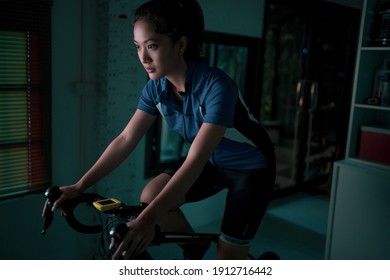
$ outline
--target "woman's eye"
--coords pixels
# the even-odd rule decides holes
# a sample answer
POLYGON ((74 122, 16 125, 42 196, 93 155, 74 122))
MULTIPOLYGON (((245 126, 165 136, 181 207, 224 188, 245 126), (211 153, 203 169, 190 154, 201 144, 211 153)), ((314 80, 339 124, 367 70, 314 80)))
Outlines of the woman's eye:
POLYGON ((156 49, 159 47, 155 44, 150 44, 149 46, 148 44, 148 49, 156 49))

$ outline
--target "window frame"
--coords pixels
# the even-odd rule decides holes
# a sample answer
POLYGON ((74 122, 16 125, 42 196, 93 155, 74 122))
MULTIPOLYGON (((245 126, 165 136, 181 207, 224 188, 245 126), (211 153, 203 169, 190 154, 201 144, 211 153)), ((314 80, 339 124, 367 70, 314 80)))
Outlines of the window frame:
MULTIPOLYGON (((13 1, 0 1, 0 30, 5 31, 26 33, 26 69, 25 83, 16 83, 6 82, 0 83, 0 93, 7 91, 25 91, 26 113, 27 118, 20 123, 25 122, 27 133, 17 141, 10 141, 0 138, 0 149, 4 151, 14 148, 23 147, 27 150, 26 163, 23 159, 17 162, 28 171, 15 172, 15 178, 20 177, 22 181, 13 187, 8 185, 13 179, 2 181, 4 185, 0 185, 0 200, 42 191, 50 185, 51 181, 51 59, 51 12, 52 2, 47 0, 15 0, 13 1)), ((18 169, 11 164, 17 161, 12 154, 8 161, 5 156, 0 164, 3 175, 18 169)), ((6 122, 14 109, 9 109, 9 115, 4 115, 1 121, 6 122)), ((7 129, 4 125, 2 135, 7 136, 7 129)), ((7 107, 10 103, 4 101, 1 106, 7 107)), ((5 63, 4 74, 8 69, 5 63)))

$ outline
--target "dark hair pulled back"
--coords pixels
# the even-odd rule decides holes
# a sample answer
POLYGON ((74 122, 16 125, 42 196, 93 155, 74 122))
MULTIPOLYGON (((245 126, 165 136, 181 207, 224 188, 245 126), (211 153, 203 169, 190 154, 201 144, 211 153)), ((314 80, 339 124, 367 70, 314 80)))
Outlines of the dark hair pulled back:
POLYGON ((134 15, 133 24, 134 24, 141 19, 145 19, 154 25, 155 32, 169 36, 173 42, 177 41, 183 36, 187 37, 187 45, 184 56, 187 61, 192 60, 199 60, 201 47, 203 41, 204 25, 204 21, 203 12, 197 0, 151 0, 137 8, 134 15))

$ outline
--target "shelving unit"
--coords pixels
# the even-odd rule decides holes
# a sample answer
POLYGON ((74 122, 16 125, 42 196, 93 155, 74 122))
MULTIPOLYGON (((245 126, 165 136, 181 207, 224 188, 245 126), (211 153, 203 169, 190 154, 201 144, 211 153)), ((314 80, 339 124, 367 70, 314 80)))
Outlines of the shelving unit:
POLYGON ((386 170, 390 170, 390 165, 385 163, 368 161, 359 157, 358 153, 358 149, 360 134, 360 129, 362 125, 378 125, 385 126, 390 128, 390 106, 370 105, 366 103, 367 98, 371 96, 373 88, 373 82, 375 71, 381 68, 385 59, 390 59, 390 47, 374 47, 372 41, 373 34, 372 30, 375 23, 376 9, 379 1, 375 0, 365 0, 363 5, 361 23, 361 31, 357 53, 355 77, 353 92, 351 112, 346 153, 346 159, 355 161, 364 164, 372 165, 386 170))
MULTIPOLYGON (((375 22, 376 8, 380 0, 364 0, 362 11, 360 34, 357 55, 347 143, 345 159, 334 163, 328 229, 325 259, 390 259, 390 220, 388 216, 390 212, 390 164, 385 162, 368 160, 359 156, 359 146, 362 126, 378 126, 390 128, 390 106, 372 105, 367 104, 366 100, 371 96, 375 71, 381 68, 385 59, 390 59, 390 47, 375 47, 372 43, 372 30, 375 22)), ((390 149, 390 142, 387 147, 390 149)))

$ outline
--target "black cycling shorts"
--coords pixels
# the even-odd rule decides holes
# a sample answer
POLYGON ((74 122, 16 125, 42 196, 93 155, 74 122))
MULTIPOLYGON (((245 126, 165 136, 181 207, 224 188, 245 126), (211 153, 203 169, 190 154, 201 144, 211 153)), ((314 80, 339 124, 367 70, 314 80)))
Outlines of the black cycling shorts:
MULTIPOLYGON (((208 162, 201 175, 190 189, 186 195, 186 202, 195 202, 210 197, 225 188, 228 189, 224 214, 221 226, 221 232, 220 239, 228 243, 238 245, 248 245, 256 233, 267 207, 272 190, 274 185, 275 175, 274 169, 267 168, 252 170, 229 170, 217 168, 208 162)), ((163 172, 172 176, 176 172, 171 170, 167 170, 163 172)))

